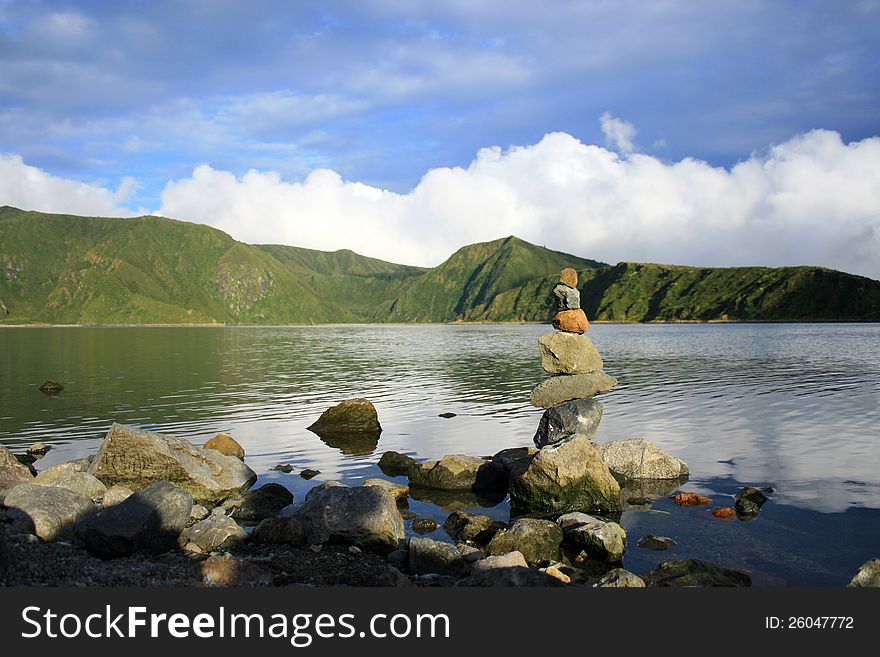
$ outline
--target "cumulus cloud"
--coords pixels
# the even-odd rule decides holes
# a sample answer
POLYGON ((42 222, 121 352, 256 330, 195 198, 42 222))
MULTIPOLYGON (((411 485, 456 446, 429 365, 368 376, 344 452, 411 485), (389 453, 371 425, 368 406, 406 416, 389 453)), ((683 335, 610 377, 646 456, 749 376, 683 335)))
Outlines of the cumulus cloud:
POLYGON ((635 150, 634 139, 637 133, 637 131, 633 124, 619 118, 614 117, 607 111, 600 116, 600 123, 602 131, 605 136, 608 145, 623 153, 630 153, 635 150))
POLYGON ((285 181, 278 173, 253 171, 239 177, 203 164, 190 177, 169 182, 163 192, 160 214, 211 224, 245 241, 285 243, 327 250, 350 248, 370 256, 411 264, 434 265, 463 244, 514 234, 540 245, 606 261, 646 261, 707 266, 770 265, 821 265, 880 278, 880 138, 874 137, 847 144, 834 131, 814 130, 781 143, 726 170, 689 157, 672 163, 639 152, 623 156, 605 148, 584 143, 565 133, 550 133, 535 145, 481 149, 467 168, 434 168, 406 195, 344 180, 332 170, 316 170, 301 182, 285 181))
POLYGON ((88 215, 93 216, 128 216, 134 213, 122 205, 135 187, 135 181, 129 177, 123 180, 118 190, 112 191, 104 186, 80 182, 53 176, 36 167, 25 164, 19 155, 0 153, 0 204, 38 211, 88 215))

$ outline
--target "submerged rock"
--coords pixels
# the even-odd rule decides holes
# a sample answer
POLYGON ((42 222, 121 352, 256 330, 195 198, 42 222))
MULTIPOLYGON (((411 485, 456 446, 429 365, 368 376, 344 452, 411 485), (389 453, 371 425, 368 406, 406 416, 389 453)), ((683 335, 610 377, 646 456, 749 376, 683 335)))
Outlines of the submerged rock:
POLYGON ((558 512, 579 511, 601 513, 612 513, 620 510, 619 492, 621 488, 602 460, 597 446, 584 436, 575 436, 569 440, 545 447, 529 460, 518 461, 510 477, 509 489, 512 507, 518 511, 529 512, 539 512, 554 511, 558 512))
POLYGON ((114 423, 110 428, 99 451, 89 469, 89 473, 95 476, 107 485, 122 484, 136 491, 159 481, 168 481, 187 491, 198 501, 216 502, 250 487, 256 479, 254 471, 235 457, 223 455, 212 449, 197 448, 187 441, 133 427, 114 423))
POLYGON ((419 575, 434 574, 456 577, 462 577, 468 570, 468 565, 457 548, 451 544, 426 538, 414 538, 409 541, 408 564, 410 573, 419 575))
POLYGON ((244 460, 245 454, 244 448, 231 436, 225 433, 219 433, 204 444, 204 449, 213 449, 227 456, 234 456, 240 460, 244 460))
POLYGON ((594 587, 605 588, 642 588, 646 586, 645 581, 640 577, 629 571, 622 568, 614 568, 606 573, 593 584, 594 587))
POLYGON ((434 518, 419 518, 415 518, 412 522, 411 527, 413 531, 420 534, 424 534, 433 532, 438 528, 438 524, 434 518))
POLYGON ((585 373, 553 376, 539 383, 532 391, 530 395, 530 400, 533 406, 547 409, 573 399, 590 398, 609 391, 617 384, 617 380, 607 374, 602 369, 585 373))
POLYGON ((874 558, 863 564, 848 585, 848 587, 860 588, 875 587, 880 587, 880 559, 874 558))
POLYGON ((618 523, 599 519, 584 513, 574 512, 558 517, 557 522, 563 531, 565 542, 577 549, 585 551, 590 558, 607 563, 616 563, 622 560, 626 547, 627 539, 625 531, 618 523))
POLYGON ((166 481, 159 481, 135 493, 120 503, 88 515, 77 522, 75 530, 77 535, 85 544, 89 552, 103 559, 108 559, 126 556, 136 553, 161 554, 176 547, 180 536, 188 522, 193 504, 193 498, 188 492, 166 481))
POLYGON ((320 470, 306 468, 300 472, 300 476, 304 479, 309 480, 320 474, 320 470))
POLYGON ((680 479, 688 474, 688 467, 685 462, 664 452, 648 439, 629 439, 612 441, 601 445, 601 456, 611 471, 630 479, 680 479))
POLYGON ((386 451, 378 461, 378 466, 382 472, 388 476, 405 476, 416 463, 414 459, 406 455, 393 451, 386 451))
POLYGON ((281 509, 293 502, 294 496, 288 489, 278 483, 268 483, 258 488, 236 494, 224 500, 222 507, 232 519, 246 521, 257 521, 276 516, 281 509))
POLYGON ((47 394, 56 394, 60 392, 64 389, 63 385, 53 380, 47 380, 40 387, 41 391, 47 394))
POLYGON ((95 508, 91 500, 65 488, 49 487, 29 483, 19 485, 7 492, 4 503, 8 508, 7 517, 18 528, 36 535, 46 542, 68 539, 73 537, 75 523, 95 508))
POLYGON ((378 415, 374 405, 369 400, 362 398, 357 398, 344 401, 324 411, 317 421, 307 428, 318 435, 339 433, 343 434, 350 433, 380 433, 382 430, 378 420, 378 415))
POLYGON ((678 544, 676 541, 669 537, 650 535, 646 535, 639 539, 637 545, 641 548, 656 550, 666 550, 678 544))
POLYGON ((551 374, 575 374, 601 370, 604 366, 599 352, 588 337, 572 333, 557 332, 542 335, 538 340, 541 357, 542 369, 551 374))
POLYGON ((643 576, 646 585, 654 587, 746 587, 751 586, 751 579, 748 574, 740 571, 724 568, 715 564, 696 559, 683 560, 664 562, 643 576))
POLYGON ((583 435, 591 440, 596 433, 602 417, 603 408, 601 404, 592 399, 576 399, 558 405, 546 410, 543 414, 533 441, 538 448, 563 441, 575 435, 583 435))
POLYGON ((398 547, 398 543, 404 538, 404 525, 393 496, 383 489, 376 487, 331 487, 308 499, 293 514, 302 524, 307 539, 310 544, 330 542, 345 542, 386 554, 398 547))
POLYGON ((759 509, 770 499, 766 497, 761 490, 753 487, 744 487, 739 491, 735 497, 736 501, 745 500, 752 503, 759 509))
POLYGON ((489 555, 497 556, 516 551, 521 553, 529 565, 537 565, 546 561, 555 561, 559 559, 563 533, 561 527, 552 521, 529 518, 519 518, 512 523, 509 528, 498 531, 489 542, 487 549, 489 555))
POLYGON ((16 457, 6 448, 0 446, 0 503, 2 503, 4 495, 11 489, 21 484, 34 483, 34 477, 28 467, 20 463, 16 457))

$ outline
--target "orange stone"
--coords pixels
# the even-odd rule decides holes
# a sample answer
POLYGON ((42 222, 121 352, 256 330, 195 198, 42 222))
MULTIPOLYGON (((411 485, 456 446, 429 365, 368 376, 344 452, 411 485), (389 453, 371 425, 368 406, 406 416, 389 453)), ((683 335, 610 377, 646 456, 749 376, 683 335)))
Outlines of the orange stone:
POLYGON ((564 310, 557 313, 553 320, 553 327, 560 331, 571 333, 582 334, 588 330, 589 324, 587 317, 581 308, 576 310, 564 310))
POLYGON ((221 433, 204 443, 204 448, 209 449, 213 449, 227 456, 233 456, 244 461, 245 452, 242 446, 230 436, 225 433, 221 433))
POLYGON ((711 503, 711 499, 692 492, 681 492, 672 497, 675 504, 681 506, 697 506, 706 505, 711 503))
POLYGON ((559 283, 575 289, 577 288, 578 280, 578 276, 577 271, 572 268, 566 268, 561 271, 559 283))
POLYGON ((734 508, 730 507, 723 507, 719 508, 715 508, 711 510, 711 515, 717 518, 731 518, 736 516, 736 512, 734 508))

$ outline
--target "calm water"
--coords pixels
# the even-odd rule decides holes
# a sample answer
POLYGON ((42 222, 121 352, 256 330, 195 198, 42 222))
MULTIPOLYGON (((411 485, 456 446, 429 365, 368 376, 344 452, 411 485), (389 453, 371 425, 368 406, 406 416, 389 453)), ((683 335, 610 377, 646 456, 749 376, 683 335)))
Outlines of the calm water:
MULTIPOLYGON (((375 463, 390 448, 424 460, 450 453, 489 455, 503 448, 529 445, 541 413, 528 404, 529 389, 543 378, 536 341, 548 326, 362 326, 239 328, 33 328, 0 330, 0 444, 18 451, 40 439, 56 448, 37 464, 38 470, 94 451, 111 421, 136 424, 199 442, 227 430, 246 448, 248 464, 266 481, 281 481, 301 500, 308 489, 326 478, 353 484, 381 474, 375 463), (328 405, 360 395, 375 402, 384 431, 377 443, 326 443, 306 429, 328 405), (314 480, 270 470, 279 462, 322 471, 314 480), (37 389, 49 377, 67 386, 59 396, 46 396, 37 389), (444 411, 458 414, 449 420, 437 417, 444 411)), ((624 566, 639 573, 666 559, 696 557, 751 571, 755 585, 839 585, 847 583, 861 563, 880 554, 880 325, 735 325, 594 325, 589 332, 620 386, 601 398, 605 410, 597 441, 644 436, 688 462, 692 479, 681 488, 709 495, 717 506, 733 505, 732 495, 744 484, 777 489, 755 521, 716 520, 704 508, 684 509, 662 498, 647 512, 626 510, 621 521, 630 536, 624 566), (636 539, 648 533, 672 536, 680 545, 663 553, 637 548, 636 539)), ((473 498, 410 501, 411 510, 443 520, 452 508, 472 508, 507 519, 506 499, 492 508, 473 498)), ((441 528, 433 537, 447 538, 441 528)))

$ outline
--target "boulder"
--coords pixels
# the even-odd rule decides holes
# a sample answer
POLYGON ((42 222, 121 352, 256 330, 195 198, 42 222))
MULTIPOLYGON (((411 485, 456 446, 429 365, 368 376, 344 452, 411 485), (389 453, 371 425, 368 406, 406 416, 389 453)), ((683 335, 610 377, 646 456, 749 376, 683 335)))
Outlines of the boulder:
POLYGON ((622 568, 614 568, 606 573, 593 584, 594 587, 605 588, 642 588, 646 586, 644 580, 640 577, 629 571, 622 568))
POLYGON ((340 482, 333 480, 327 480, 309 490, 306 494, 304 499, 306 501, 328 489, 337 487, 348 488, 348 486, 340 482))
POLYGON ((520 566, 487 569, 475 572, 468 577, 457 582, 454 586, 475 587, 557 587, 566 586, 560 580, 539 570, 520 566))
POLYGON ((293 517, 297 518, 302 524, 308 543, 345 542, 386 554, 395 549, 404 537, 404 525, 393 496, 383 489, 376 487, 331 487, 308 499, 294 513, 293 517))
POLYGON ((880 587, 880 559, 874 558, 863 564, 847 586, 850 587, 859 588, 876 587, 880 587))
POLYGON ((476 573, 487 570, 498 568, 529 567, 523 554, 518 551, 512 551, 504 554, 492 555, 474 562, 472 566, 472 572, 476 573))
POLYGON ((129 426, 113 423, 88 471, 107 485, 122 484, 136 491, 159 481, 168 481, 187 491, 199 502, 216 502, 250 487, 256 479, 254 471, 235 457, 223 455, 212 449, 197 448, 187 441, 129 426))
POLYGON ((542 369, 551 374, 576 374, 602 370, 604 364, 597 349, 588 337, 573 333, 557 332, 543 335, 538 339, 542 369))
POLYGON ((20 463, 16 457, 5 447, 0 447, 0 503, 2 503, 4 494, 11 489, 21 484, 34 483, 34 477, 28 467, 20 463))
POLYGON ((601 446, 602 458, 610 470, 629 479, 680 479, 688 474, 688 466, 683 461, 664 452, 649 440, 643 439, 614 440, 601 446))
POLYGON ((592 440, 596 433, 602 417, 603 408, 600 403, 592 399, 576 399, 558 405, 544 411, 533 440, 538 448, 563 441, 575 435, 582 435, 592 440))
POLYGON ((102 500, 102 506, 106 508, 122 502, 132 495, 134 491, 127 487, 119 485, 114 485, 107 489, 102 500))
POLYGON ((560 274, 559 283, 572 288, 577 288, 578 284, 578 275, 576 270, 572 268, 564 268, 560 274))
POLYGON ((4 504, 8 507, 7 518, 20 529, 36 535, 47 542, 73 538, 74 524, 93 510, 94 506, 91 500, 64 488, 48 487, 29 483, 18 485, 6 493, 4 504))
POLYGON ((63 385, 53 380, 46 380, 40 387, 41 391, 47 394, 56 394, 60 392, 64 389, 63 385))
POLYGON ((580 309, 580 294, 577 289, 563 284, 559 284, 554 288, 553 293, 557 306, 558 310, 575 310, 580 309))
POLYGON ((416 464, 412 466, 407 474, 411 486, 448 490, 475 490, 496 488, 504 484, 504 477, 492 463, 482 458, 457 454, 443 456, 439 461, 430 461, 416 464))
POLYGON ((509 528, 498 531, 490 541, 487 548, 489 555, 502 555, 516 550, 521 553, 529 565, 537 565, 546 561, 557 561, 560 556, 560 548, 563 538, 563 532, 559 525, 551 521, 529 518, 519 518, 512 523, 509 528))
POLYGON ((251 534, 251 538, 255 543, 272 544, 283 544, 302 545, 306 542, 302 525, 298 519, 291 517, 276 517, 263 520, 256 526, 251 534))
POLYGON ((244 448, 233 438, 229 435, 225 433, 220 433, 208 440, 203 447, 206 449, 213 449, 227 456, 233 456, 240 460, 244 460, 245 454, 244 448))
POLYGON ((486 515, 472 514, 461 511, 454 511, 447 518, 442 525, 453 540, 474 543, 478 545, 487 545, 493 536, 500 530, 505 528, 505 524, 486 515))
POLYGON ((136 553, 161 554, 176 547, 180 535, 188 522, 193 504, 193 498, 188 492, 166 481, 159 481, 135 493, 122 502, 88 515, 77 522, 75 530, 77 535, 85 544, 89 552, 103 559, 127 556, 136 553))
POLYGON ((193 543, 205 552, 228 548, 247 539, 249 535, 231 518, 224 515, 209 515, 206 519, 202 520, 183 530, 179 539, 179 544, 184 545, 189 542, 193 543))
POLYGON ((607 563, 616 563, 622 560, 626 547, 626 534, 624 530, 618 523, 599 519, 584 513, 575 512, 562 515, 556 520, 564 532, 565 542, 577 549, 585 551, 590 558, 607 563))
POLYGON ((620 511, 619 485, 602 460, 598 447, 585 436, 575 436, 569 440, 542 448, 530 461, 520 460, 511 474, 509 489, 512 507, 522 512, 558 512, 581 511, 607 514, 620 511))
POLYGON ((416 463, 411 457, 394 451, 386 451, 378 461, 378 466, 383 473, 388 476, 405 476, 416 463))
POLYGON ((560 310, 553 319, 552 325, 556 330, 578 334, 582 334, 588 330, 589 326, 588 320, 583 310, 579 308, 575 310, 560 310))
POLYGON ((437 529, 438 525, 435 519, 431 518, 424 518, 421 517, 413 519, 411 526, 412 531, 421 534, 425 534, 433 532, 437 529))
POLYGON ((87 499, 98 500, 103 498, 107 491, 107 487, 95 477, 85 472, 72 472, 57 481, 53 486, 67 489, 87 499))
POLYGON ((591 372, 576 374, 552 376, 538 384, 532 391, 530 395, 530 400, 533 406, 547 409, 573 399, 588 398, 610 391, 617 384, 617 380, 607 374, 602 369, 591 372))
POLYGON ((55 465, 39 472, 33 482, 45 486, 53 485, 61 479, 70 474, 88 471, 91 461, 88 459, 85 458, 55 465))
POLYGON ((375 406, 368 400, 363 398, 347 400, 324 411, 316 422, 309 426, 307 429, 317 434, 379 433, 382 431, 375 406))
POLYGON ((407 485, 389 481, 384 479, 377 478, 373 478, 364 481, 362 486, 367 487, 374 486, 383 488, 389 492, 398 502, 403 502, 407 500, 409 493, 409 488, 407 485))
POLYGON ((457 577, 463 576, 468 571, 468 565, 457 548, 452 544, 438 541, 428 538, 414 538, 409 541, 408 560, 409 573, 418 575, 433 574, 457 577))
POLYGON ((721 567, 715 564, 695 559, 664 562, 643 576, 646 585, 654 587, 746 587, 751 586, 751 578, 747 573, 721 567))
POLYGON ((678 544, 676 541, 669 537, 651 535, 647 535, 640 538, 637 543, 638 547, 653 550, 666 550, 678 544))
POLYGON ((198 566, 203 580, 208 586, 233 587, 246 587, 269 586, 273 583, 273 578, 270 573, 251 563, 222 555, 212 555, 198 566))
POLYGON ((294 496, 288 489, 278 483, 268 483, 258 488, 236 494, 224 500, 222 507, 232 519, 244 521, 257 521, 276 516, 281 509, 293 502, 294 496))

